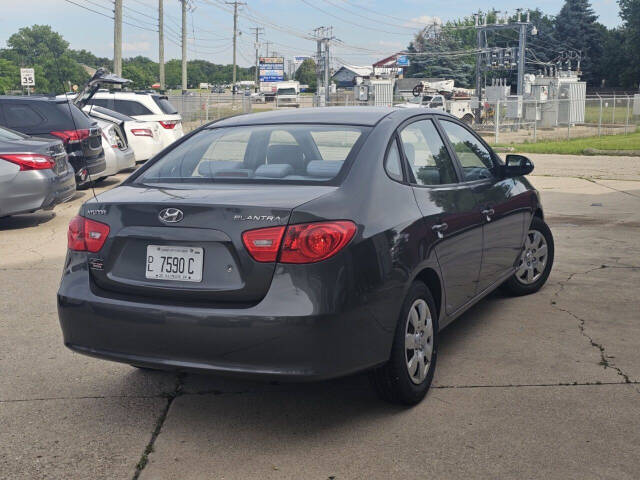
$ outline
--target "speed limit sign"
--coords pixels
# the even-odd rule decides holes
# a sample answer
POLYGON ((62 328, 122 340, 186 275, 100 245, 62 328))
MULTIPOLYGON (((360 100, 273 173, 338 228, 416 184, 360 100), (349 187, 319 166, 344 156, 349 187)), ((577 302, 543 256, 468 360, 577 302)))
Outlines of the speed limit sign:
POLYGON ((21 85, 26 87, 35 86, 35 78, 34 69, 32 68, 22 68, 20 69, 21 81, 21 85))

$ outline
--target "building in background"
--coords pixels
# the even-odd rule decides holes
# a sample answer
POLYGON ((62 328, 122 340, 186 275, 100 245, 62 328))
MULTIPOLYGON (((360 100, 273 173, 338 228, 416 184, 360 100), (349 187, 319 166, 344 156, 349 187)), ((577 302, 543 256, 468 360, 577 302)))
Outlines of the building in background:
POLYGON ((333 74, 332 79, 338 88, 350 88, 357 84, 357 78, 369 77, 373 72, 373 68, 369 66, 365 66, 343 65, 333 74))

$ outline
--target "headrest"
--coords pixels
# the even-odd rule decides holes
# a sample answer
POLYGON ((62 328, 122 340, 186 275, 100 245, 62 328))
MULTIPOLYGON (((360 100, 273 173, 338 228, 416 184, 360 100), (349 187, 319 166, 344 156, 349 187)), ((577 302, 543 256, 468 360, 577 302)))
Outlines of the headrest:
POLYGON ((239 169, 243 166, 241 162, 233 161, 227 161, 223 160, 219 161, 215 160, 205 160, 200 163, 197 170, 199 174, 205 177, 210 177, 214 176, 217 171, 224 170, 228 170, 239 169))
POLYGON ((279 178, 283 178, 287 176, 292 174, 293 170, 292 166, 288 164, 271 164, 267 165, 262 165, 257 168, 255 172, 255 177, 279 178))
POLYGON ((304 159, 301 148, 297 145, 269 145, 267 153, 267 163, 272 164, 290 164, 294 173, 304 174, 305 170, 304 159))
POLYGON ((313 161, 310 161, 307 166, 307 175, 314 177, 327 178, 332 178, 336 176, 340 170, 344 162, 342 161, 330 161, 317 160, 313 161))

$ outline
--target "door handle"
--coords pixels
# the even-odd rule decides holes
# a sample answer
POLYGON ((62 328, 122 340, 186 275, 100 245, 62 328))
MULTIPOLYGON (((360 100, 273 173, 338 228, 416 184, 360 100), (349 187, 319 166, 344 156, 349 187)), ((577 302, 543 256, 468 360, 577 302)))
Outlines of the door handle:
POLYGON ((491 221, 491 217, 495 214, 495 210, 491 208, 487 209, 485 209, 480 212, 484 215, 485 215, 487 223, 491 221))
POLYGON ((437 236, 441 239, 444 237, 443 232, 447 230, 449 224, 445 223, 441 223, 443 224, 437 224, 432 226, 432 230, 436 232, 437 236))

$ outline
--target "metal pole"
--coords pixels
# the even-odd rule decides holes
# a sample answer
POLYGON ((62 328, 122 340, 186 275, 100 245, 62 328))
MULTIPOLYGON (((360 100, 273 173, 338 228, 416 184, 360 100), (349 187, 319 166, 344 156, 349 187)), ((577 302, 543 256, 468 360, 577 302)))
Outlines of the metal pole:
POLYGON ((629 121, 630 115, 630 98, 627 94, 627 107, 626 111, 625 130, 625 134, 629 133, 628 132, 629 121))
POLYGON ((495 144, 498 144, 499 138, 499 126, 500 106, 500 101, 498 100, 497 99, 496 103, 494 127, 495 133, 495 144))
POLYGON ((327 37, 325 40, 324 75, 325 97, 325 101, 328 105, 330 100, 329 77, 329 40, 327 37))
POLYGON ((525 70, 525 62, 526 40, 526 36, 527 28, 528 24, 521 24, 519 31, 518 65, 517 80, 517 95, 523 95, 524 74, 525 70))
POLYGON ((182 6, 182 92, 186 94, 187 88, 187 0, 181 0, 182 6))
POLYGON ((158 12, 159 40, 159 77, 160 89, 163 90, 165 89, 165 76, 164 53, 164 35, 163 4, 163 0, 158 0, 158 12))
POLYGON ((256 93, 259 89, 258 87, 259 85, 259 40, 260 31, 264 29, 261 27, 254 27, 250 29, 255 30, 255 69, 254 82, 254 86, 256 93))
POLYGON ((247 3, 239 2, 236 0, 232 2, 225 2, 226 4, 233 5, 234 9, 234 15, 233 38, 233 60, 232 83, 232 89, 235 88, 236 82, 236 68, 237 64, 236 60, 237 40, 237 29, 238 9, 238 5, 244 5, 247 3))
POLYGON ((114 63, 113 70, 116 75, 121 76, 122 74, 122 16, 123 0, 115 0, 114 3, 114 63))
POLYGON ((602 99, 599 94, 598 94, 600 106, 599 114, 598 129, 598 136, 601 136, 602 120, 603 110, 603 106, 602 99))

